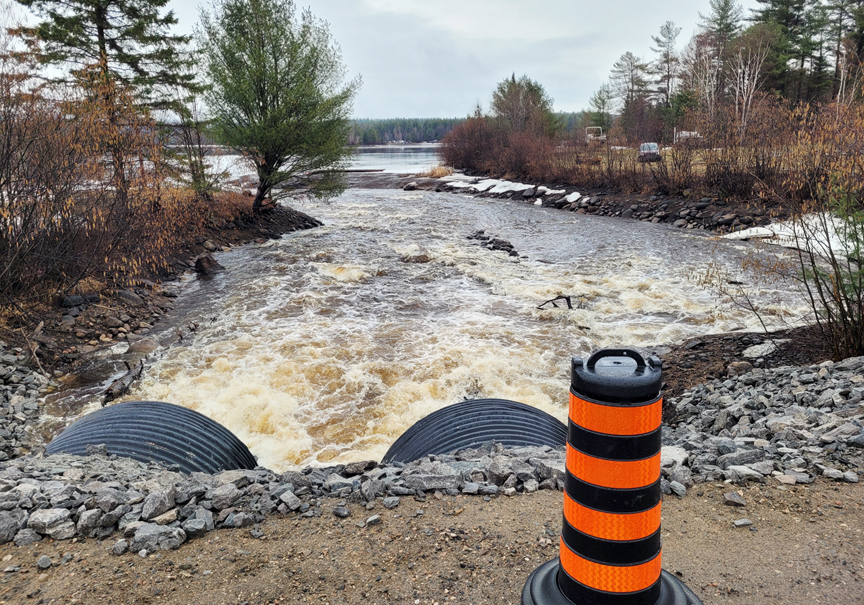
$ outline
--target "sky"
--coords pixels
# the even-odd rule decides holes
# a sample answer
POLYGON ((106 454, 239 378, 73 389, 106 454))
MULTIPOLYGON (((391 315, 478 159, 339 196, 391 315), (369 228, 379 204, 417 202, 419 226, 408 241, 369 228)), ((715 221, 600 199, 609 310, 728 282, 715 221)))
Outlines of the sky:
MULTIPOLYGON (((349 77, 360 75, 364 83, 353 104, 356 118, 427 117, 464 117, 479 103, 486 110, 496 84, 512 74, 526 75, 542 84, 554 101, 556 111, 579 111, 587 108, 590 97, 608 78, 611 67, 621 54, 630 51, 646 60, 653 59, 651 38, 668 19, 682 27, 678 46, 683 48, 698 29, 699 13, 710 13, 709 0, 591 0, 297 0, 297 7, 310 9, 315 16, 328 22, 335 41, 340 45, 349 77)), ((190 33, 198 20, 199 9, 194 0, 171 0, 169 4, 179 21, 178 31, 190 33)), ((756 0, 741 0, 746 17, 757 4, 756 0)))

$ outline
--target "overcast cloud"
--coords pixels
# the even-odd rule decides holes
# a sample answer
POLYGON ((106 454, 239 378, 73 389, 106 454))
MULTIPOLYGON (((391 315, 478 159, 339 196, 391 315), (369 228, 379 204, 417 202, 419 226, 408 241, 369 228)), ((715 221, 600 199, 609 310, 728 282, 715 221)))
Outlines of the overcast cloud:
MULTIPOLYGON (((354 103, 355 117, 368 118, 401 117, 452 117, 468 115, 478 102, 486 109, 496 83, 513 73, 526 75, 540 82, 554 99, 556 111, 577 111, 587 108, 589 98, 608 77, 612 65, 626 50, 650 60, 651 36, 657 34, 662 23, 670 19, 683 28, 678 42, 682 48, 698 28, 699 12, 709 13, 709 0, 665 0, 661 2, 627 0, 587 1, 575 0, 310 0, 296 3, 329 23, 334 39, 340 44, 350 76, 361 74, 364 84, 354 103)), ((190 32, 198 20, 198 9, 188 0, 172 0, 169 6, 174 10, 183 32, 190 32)), ((742 0, 746 15, 758 3, 754 0, 742 0)))

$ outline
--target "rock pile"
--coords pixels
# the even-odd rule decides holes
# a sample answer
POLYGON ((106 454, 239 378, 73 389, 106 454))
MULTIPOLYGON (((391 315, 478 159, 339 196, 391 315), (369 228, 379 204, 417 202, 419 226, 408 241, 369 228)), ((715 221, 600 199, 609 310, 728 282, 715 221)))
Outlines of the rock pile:
POLYGON ((809 483, 817 476, 839 481, 858 483, 864 449, 864 356, 835 363, 828 361, 815 366, 768 369, 753 368, 747 361, 731 365, 728 378, 705 383, 668 402, 675 409, 677 428, 664 428, 663 448, 664 490, 681 491, 685 487, 704 481, 727 480, 737 482, 773 480, 784 484, 809 483))
MULTIPOLYGON (((105 539, 119 532, 122 536, 112 545, 115 555, 130 551, 138 553, 177 548, 185 541, 217 528, 249 528, 252 536, 262 535, 255 526, 268 514, 297 515, 302 518, 331 514, 342 517, 351 516, 351 504, 372 510, 378 500, 386 508, 395 508, 404 496, 424 499, 427 492, 475 494, 488 497, 564 487, 564 453, 547 447, 504 450, 500 444, 490 444, 448 456, 434 456, 407 464, 378 465, 371 461, 326 468, 310 468, 278 474, 266 469, 228 471, 215 475, 196 473, 185 475, 154 464, 144 464, 130 459, 105 456, 104 447, 93 447, 91 456, 56 455, 44 458, 28 456, 0 464, 0 543, 14 541, 17 546, 29 545, 46 537, 61 541, 75 537, 105 539)), ((363 523, 376 523, 372 517, 363 523)))
POLYGON ((10 348, 0 340, 0 461, 23 454, 30 445, 29 428, 38 417, 39 407, 36 398, 49 381, 41 374, 30 369, 25 365, 31 355, 19 348, 10 348))
POLYGON ((725 200, 709 197, 697 199, 668 197, 661 195, 654 195, 635 200, 621 200, 602 191, 585 197, 576 192, 524 185, 478 178, 476 182, 452 181, 444 180, 435 190, 457 193, 468 193, 476 196, 509 199, 549 208, 554 208, 578 213, 626 218, 655 223, 666 223, 678 228, 731 231, 770 223, 770 217, 763 209, 755 208, 740 212, 729 207, 725 200), (494 182, 502 185, 489 186, 494 182))
POLYGON ((480 245, 492 251, 501 251, 505 252, 510 256, 518 257, 519 253, 514 249, 513 245, 509 241, 485 234, 485 230, 478 230, 469 235, 466 239, 480 241, 480 245))

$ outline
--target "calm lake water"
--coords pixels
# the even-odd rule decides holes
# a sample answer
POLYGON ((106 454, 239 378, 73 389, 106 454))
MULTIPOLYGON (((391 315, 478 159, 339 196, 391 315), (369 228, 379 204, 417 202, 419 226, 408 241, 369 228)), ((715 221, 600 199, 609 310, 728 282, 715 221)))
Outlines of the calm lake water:
POLYGON ((355 169, 381 169, 388 173, 407 173, 411 174, 428 171, 440 163, 437 144, 415 144, 413 145, 395 145, 360 147, 356 147, 350 168, 355 169))

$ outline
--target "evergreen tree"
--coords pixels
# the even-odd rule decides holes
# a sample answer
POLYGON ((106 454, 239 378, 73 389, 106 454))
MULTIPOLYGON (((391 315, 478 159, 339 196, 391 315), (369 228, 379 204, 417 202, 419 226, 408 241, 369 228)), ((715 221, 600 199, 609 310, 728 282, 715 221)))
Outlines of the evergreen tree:
POLYGON ((69 76, 62 76, 60 80, 92 78, 94 71, 98 80, 133 89, 141 101, 156 106, 171 105, 177 88, 192 90, 197 89, 191 67, 191 59, 183 50, 190 37, 169 34, 170 27, 178 23, 172 11, 161 12, 170 0, 16 0, 42 20, 37 26, 18 29, 17 33, 36 46, 38 59, 44 64, 70 66, 69 76))
POLYGON ((759 9, 753 9, 753 22, 772 25, 777 28, 778 38, 772 49, 772 58, 767 63, 773 68, 769 76, 769 86, 794 99, 800 99, 803 87, 802 76, 810 48, 808 33, 808 10, 815 0, 757 0, 763 7, 759 9))
POLYGON ((610 76, 612 90, 616 98, 625 106, 646 94, 648 87, 648 65, 629 51, 621 56, 613 65, 610 76))
POLYGON ((612 105, 614 97, 611 88, 608 84, 603 84, 594 94, 589 101, 590 110, 590 125, 594 127, 601 127, 604 133, 607 133, 612 123, 612 105))
POLYGON ((675 49, 678 36, 682 30, 672 21, 667 21, 660 27, 660 36, 652 36, 652 40, 657 47, 650 49, 658 55, 653 65, 653 71, 658 77, 657 88, 664 106, 671 107, 671 100, 674 95, 680 60, 675 49))
POLYGON ((706 16, 699 13, 703 29, 711 33, 718 42, 720 55, 722 56, 730 40, 734 38, 741 30, 741 23, 743 14, 741 6, 733 0, 709 0, 711 12, 706 16))

